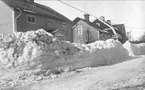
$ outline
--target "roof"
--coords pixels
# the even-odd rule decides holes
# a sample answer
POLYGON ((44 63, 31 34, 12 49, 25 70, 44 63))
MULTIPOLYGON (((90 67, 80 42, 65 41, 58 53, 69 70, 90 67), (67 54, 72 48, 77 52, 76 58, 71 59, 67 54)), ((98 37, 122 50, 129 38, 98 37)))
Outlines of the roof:
POLYGON ((73 22, 75 23, 73 24, 77 24, 77 22, 79 22, 81 20, 85 22, 89 25, 95 28, 101 32, 104 32, 109 33, 109 32, 101 30, 102 29, 99 29, 97 25, 91 22, 85 20, 81 18, 77 17, 73 22))
POLYGON ((125 29, 125 25, 123 24, 113 24, 115 25, 111 25, 119 30, 125 29))
POLYGON ((125 25, 123 24, 114 24, 116 25, 111 25, 116 28, 117 28, 117 31, 122 34, 123 34, 122 31, 122 30, 127 31, 125 29, 125 25))
MULTIPOLYGON (((93 23, 97 23, 101 24, 97 27, 102 30, 107 30, 108 31, 109 29, 109 33, 111 29, 112 30, 111 28, 104 23, 97 19, 94 21, 93 22, 93 23)), ((122 30, 124 26, 124 24, 117 24, 113 25, 109 25, 114 28, 116 32, 117 33, 122 35, 122 30)), ((106 23, 107 23, 107 22, 106 21, 106 23)), ((125 28, 124 27, 124 29, 125 29, 125 28)), ((112 33, 113 33, 113 32, 112 31, 112 33)))
POLYGON ((17 10, 21 9, 22 10, 25 12, 34 13, 35 14, 44 16, 54 18, 67 22, 71 22, 71 20, 70 20, 64 16, 57 12, 51 8, 47 6, 39 4, 34 2, 34 4, 32 1, 32 3, 25 0, 1 0, 12 8, 16 9, 17 10))
POLYGON ((99 26, 98 27, 102 30, 106 28, 110 28, 110 27, 106 25, 106 24, 102 22, 98 19, 97 18, 94 22, 93 20, 93 23, 99 23, 99 26))

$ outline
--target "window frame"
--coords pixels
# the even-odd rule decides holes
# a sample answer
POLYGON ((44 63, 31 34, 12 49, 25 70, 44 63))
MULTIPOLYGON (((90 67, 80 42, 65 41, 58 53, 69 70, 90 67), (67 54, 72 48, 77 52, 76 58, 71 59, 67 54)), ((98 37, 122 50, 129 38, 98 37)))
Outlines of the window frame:
POLYGON ((55 25, 55 20, 49 19, 47 19, 47 26, 51 27, 55 25), (51 22, 53 23, 50 23, 51 22))
POLYGON ((26 22, 30 24, 36 24, 36 16, 32 15, 26 15, 26 22), (34 23, 33 21, 34 18, 34 23), (30 18, 30 22, 29 20, 30 18))
POLYGON ((65 28, 69 25, 65 22, 62 22, 62 27, 65 28))
POLYGON ((96 23, 97 26, 101 26, 100 23, 96 23))
POLYGON ((82 25, 78 25, 77 28, 77 35, 83 35, 83 29, 82 25))

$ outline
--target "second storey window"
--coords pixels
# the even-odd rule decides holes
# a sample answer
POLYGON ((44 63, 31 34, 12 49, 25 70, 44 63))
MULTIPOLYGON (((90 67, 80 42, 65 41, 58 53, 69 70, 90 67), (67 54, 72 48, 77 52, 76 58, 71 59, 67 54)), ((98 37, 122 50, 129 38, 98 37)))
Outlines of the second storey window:
POLYGON ((55 23, 55 21, 51 19, 47 19, 47 25, 49 26, 53 26, 55 23))
POLYGON ((36 16, 31 15, 27 15, 27 23, 34 24, 36 24, 36 16))
POLYGON ((67 27, 67 23, 63 22, 62 25, 62 27, 67 27))

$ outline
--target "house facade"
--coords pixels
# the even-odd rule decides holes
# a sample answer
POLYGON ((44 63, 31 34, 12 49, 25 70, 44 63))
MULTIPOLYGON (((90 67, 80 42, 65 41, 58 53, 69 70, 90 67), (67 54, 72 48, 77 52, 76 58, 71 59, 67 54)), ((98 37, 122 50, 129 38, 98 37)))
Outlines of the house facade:
POLYGON ((117 39, 123 43, 125 43, 125 42, 127 39, 126 32, 124 24, 119 24, 113 25, 111 24, 111 20, 108 20, 106 21, 104 16, 101 16, 100 19, 96 19, 92 22, 98 26, 98 28, 104 31, 107 31, 109 33, 104 33, 100 32, 100 40, 104 40, 112 38, 116 38, 117 39), (115 33, 114 33, 112 29, 114 29, 115 33), (116 33, 116 37, 115 35, 116 33))
POLYGON ((100 32, 100 40, 106 40, 109 39, 113 37, 114 34, 112 30, 110 27, 112 27, 112 26, 110 26, 110 24, 105 21, 105 17, 103 16, 100 17, 100 19, 96 19, 92 22, 98 26, 99 29, 103 30, 103 31, 107 31, 108 33, 102 33, 102 32, 100 32), (99 20, 102 20, 102 21, 99 20), (102 22, 103 21, 103 22, 102 22), (110 27, 109 27, 110 26, 110 27))
POLYGON ((128 40, 128 38, 126 34, 126 32, 125 25, 123 24, 113 24, 115 25, 111 25, 116 28, 116 32, 117 31, 122 35, 121 42, 124 43, 128 40))
POLYGON ((24 32, 32 30, 43 29, 47 31, 48 32, 52 32, 58 29, 62 30, 60 31, 61 35, 65 37, 62 37, 69 41, 73 41, 72 29, 73 23, 73 22, 64 16, 47 6, 42 5, 34 2, 34 0, 2 0, 2 2, 0 6, 4 6, 2 7, 0 7, 0 10, 4 11, 0 17, 1 18, 5 18, 4 21, 0 21, 0 29, 1 29, 0 33, 4 33, 2 34, 6 35, 10 33, 20 32, 24 32), (9 24, 7 24, 3 23, 5 22, 9 24), (2 26, 1 24, 6 24, 2 26))
POLYGON ((98 40, 99 40, 99 34, 100 30, 101 29, 97 28, 97 26, 89 21, 89 15, 85 14, 87 15, 84 15, 84 19, 80 18, 79 17, 74 20, 74 24, 75 24, 73 27, 73 33, 74 37, 73 35, 74 39, 73 37, 75 43, 87 44, 90 43, 94 42, 98 40))

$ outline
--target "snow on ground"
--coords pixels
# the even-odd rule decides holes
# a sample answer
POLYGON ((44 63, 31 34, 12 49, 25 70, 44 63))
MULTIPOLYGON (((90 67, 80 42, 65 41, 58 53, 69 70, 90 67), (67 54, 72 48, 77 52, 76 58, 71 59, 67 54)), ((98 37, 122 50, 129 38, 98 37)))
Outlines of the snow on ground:
MULTIPOLYGON (((95 67, 114 64, 128 60, 129 56, 134 56, 139 54, 144 54, 144 44, 139 44, 137 45, 126 42, 123 46, 119 41, 111 39, 104 41, 97 41, 93 43, 87 44, 79 44, 73 43, 73 44, 67 41, 60 41, 53 37, 53 35, 43 30, 38 30, 36 31, 29 31, 25 33, 20 32, 15 35, 11 35, 7 38, 5 39, 1 39, 0 44, 0 66, 1 64, 0 71, 1 69, 0 78, 0 87, 17 87, 19 86, 28 84, 38 82, 41 80, 45 80, 47 76, 57 77, 56 73, 57 74, 61 74, 62 72, 66 72, 87 67, 95 67)), ((102 75, 107 75, 110 71, 104 70, 104 72, 100 71, 97 74, 102 73, 102 75)), ((79 81, 74 81, 75 85, 79 85, 79 81)), ((87 87, 88 85, 87 81, 85 81, 86 85, 82 87, 87 87)), ((92 78, 91 80, 99 79, 100 77, 96 78, 92 78)), ((88 76, 89 79, 92 76, 88 76)), ((115 72, 114 70, 110 72, 115 72)), ((52 83, 57 83, 58 82, 54 82, 52 83)), ((112 69, 116 70, 117 72, 117 69, 112 69)), ((84 89, 80 89, 78 90, 82 90, 84 89)), ((51 86, 56 85, 54 84, 51 86)), ((80 78, 75 79, 76 80, 80 78)), ((75 90, 77 90, 76 87, 75 90)), ((55 90, 54 88, 52 87, 55 90)))
POLYGON ((140 56, 136 57, 127 59, 130 61, 126 61, 122 63, 117 64, 110 66, 105 66, 94 68, 87 68, 79 69, 76 71, 62 74, 57 77, 50 78, 42 80, 39 81, 41 82, 30 83, 32 84, 26 84, 22 86, 15 88, 15 90, 55 90, 143 90, 145 89, 144 84, 145 86, 145 72, 144 74, 145 66, 145 56, 140 56))

